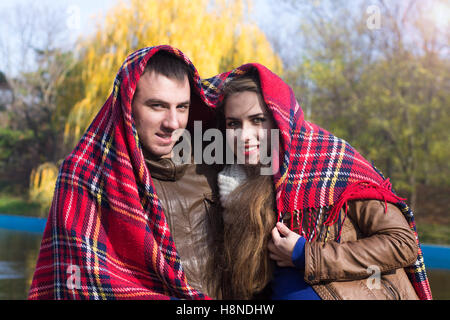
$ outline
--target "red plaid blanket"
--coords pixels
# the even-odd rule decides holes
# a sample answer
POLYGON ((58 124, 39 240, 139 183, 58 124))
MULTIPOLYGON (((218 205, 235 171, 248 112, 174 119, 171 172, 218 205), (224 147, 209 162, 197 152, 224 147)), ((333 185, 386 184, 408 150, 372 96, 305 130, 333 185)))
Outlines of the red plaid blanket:
POLYGON ((204 129, 214 124, 213 108, 220 100, 220 88, 226 80, 256 68, 259 74, 264 98, 281 132, 280 170, 274 177, 278 214, 315 208, 329 208, 328 224, 335 223, 338 210, 351 199, 380 199, 394 203, 401 209, 414 232, 419 246, 419 255, 415 264, 409 268, 409 276, 420 298, 432 299, 412 212, 405 203, 392 192, 390 185, 375 168, 347 143, 319 127, 304 120, 302 111, 290 87, 266 68, 257 64, 248 64, 229 72, 201 81, 192 63, 178 50, 168 46, 141 49, 128 57, 117 74, 112 93, 74 150, 63 162, 57 180, 54 197, 29 295, 29 299, 167 299, 171 298, 194 299, 208 298, 188 284, 149 172, 146 167, 131 113, 131 102, 137 82, 149 58, 159 50, 168 50, 183 59, 194 71, 194 93, 189 125, 195 120, 202 120, 204 129))
POLYGON ((131 112, 131 102, 136 86, 149 58, 159 50, 167 50, 183 59, 194 72, 194 95, 192 103, 192 118, 206 121, 213 113, 212 106, 203 90, 198 73, 186 56, 177 49, 167 46, 160 46, 140 50, 130 55, 120 69, 115 79, 113 91, 73 151, 63 162, 58 176, 53 200, 43 238, 34 277, 29 293, 29 299, 168 299, 172 297, 186 299, 203 299, 204 295, 188 285, 170 232, 150 175, 146 166, 131 112))

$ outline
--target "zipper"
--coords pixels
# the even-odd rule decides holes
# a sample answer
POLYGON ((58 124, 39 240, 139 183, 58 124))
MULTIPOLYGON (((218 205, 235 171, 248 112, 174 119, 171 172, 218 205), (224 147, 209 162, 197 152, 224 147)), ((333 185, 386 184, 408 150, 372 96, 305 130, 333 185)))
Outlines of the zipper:
POLYGON ((216 200, 213 194, 209 193, 204 193, 203 196, 203 201, 207 215, 210 215, 215 213, 216 205, 217 202, 214 200, 216 200))
POLYGON ((392 287, 391 287, 392 285, 389 280, 383 279, 381 279, 381 283, 385 288, 388 293, 392 296, 393 300, 399 300, 399 298, 398 296, 392 287), (386 284, 387 281, 389 285, 386 284))
POLYGON ((341 300, 340 298, 334 291, 330 286, 329 284, 325 284, 324 286, 329 292, 335 300, 341 300))
POLYGON ((394 296, 396 300, 401 300, 400 294, 398 292, 395 287, 390 280, 386 279, 383 279, 390 285, 388 286, 390 290, 394 296))

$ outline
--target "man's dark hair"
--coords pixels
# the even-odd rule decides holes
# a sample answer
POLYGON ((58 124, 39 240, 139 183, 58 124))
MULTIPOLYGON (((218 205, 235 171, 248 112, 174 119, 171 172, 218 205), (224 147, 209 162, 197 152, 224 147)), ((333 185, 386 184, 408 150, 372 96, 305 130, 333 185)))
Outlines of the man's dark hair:
POLYGON ((149 72, 153 71, 156 73, 162 74, 168 78, 176 80, 183 81, 186 75, 191 83, 193 72, 190 68, 182 59, 175 56, 165 51, 157 51, 148 61, 144 72, 149 72))

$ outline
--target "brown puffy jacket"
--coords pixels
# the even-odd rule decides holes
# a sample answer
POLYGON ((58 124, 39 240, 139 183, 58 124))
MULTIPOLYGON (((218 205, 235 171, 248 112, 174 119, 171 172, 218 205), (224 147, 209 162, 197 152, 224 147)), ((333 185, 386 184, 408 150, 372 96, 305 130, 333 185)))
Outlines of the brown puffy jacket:
MULTIPOLYGON (((384 202, 373 200, 348 202, 348 215, 343 224, 340 243, 333 241, 338 234, 339 223, 332 225, 327 232, 323 223, 316 226, 316 231, 319 236, 314 241, 305 243, 305 261, 304 278, 306 282, 310 284, 320 297, 325 300, 360 300, 389 299, 394 300, 419 299, 403 268, 411 265, 416 261, 418 250, 414 235, 400 210, 394 205, 388 203, 386 213, 384 202)), ((289 221, 290 216, 285 216, 285 220, 289 221)), ((307 223, 305 214, 303 224, 307 223)), ((345 216, 342 208, 341 217, 345 216)))

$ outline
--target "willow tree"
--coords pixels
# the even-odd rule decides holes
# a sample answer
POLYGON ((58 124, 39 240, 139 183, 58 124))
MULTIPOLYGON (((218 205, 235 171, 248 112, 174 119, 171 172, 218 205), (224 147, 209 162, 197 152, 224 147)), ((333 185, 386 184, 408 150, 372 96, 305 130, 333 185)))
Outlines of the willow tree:
POLYGON ((185 53, 192 61, 203 78, 228 70, 248 62, 258 62, 277 72, 281 72, 282 65, 262 31, 248 17, 249 3, 241 0, 200 1, 178 0, 132 0, 128 3, 119 3, 109 11, 93 35, 80 41, 80 57, 83 70, 80 76, 85 88, 84 96, 76 103, 70 114, 65 129, 65 141, 70 145, 74 145, 85 130, 111 91, 114 77, 126 57, 132 52, 143 47, 166 44, 176 47, 185 53))

